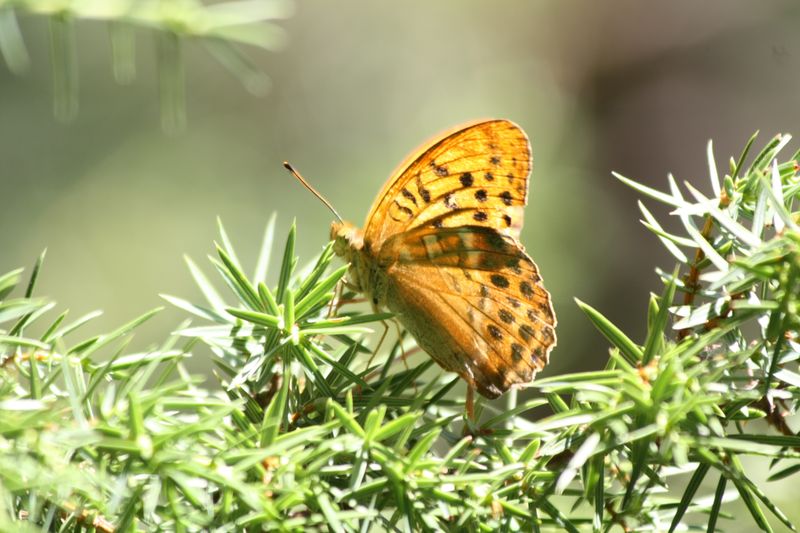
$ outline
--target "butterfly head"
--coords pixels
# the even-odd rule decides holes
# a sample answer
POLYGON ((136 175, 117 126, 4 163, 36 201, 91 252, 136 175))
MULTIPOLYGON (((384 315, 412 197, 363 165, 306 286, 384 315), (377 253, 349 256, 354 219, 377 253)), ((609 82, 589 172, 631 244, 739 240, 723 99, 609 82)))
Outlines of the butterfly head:
POLYGON ((348 273, 350 285, 360 292, 367 288, 361 284, 361 280, 369 277, 362 272, 364 265, 363 251, 364 245, 363 232, 358 228, 348 222, 337 220, 332 222, 330 238, 334 242, 333 247, 334 253, 350 265, 348 273))
POLYGON ((360 251, 363 247, 363 234, 361 230, 348 222, 335 220, 331 225, 330 237, 334 242, 334 253, 339 256, 349 261, 353 251, 360 251))

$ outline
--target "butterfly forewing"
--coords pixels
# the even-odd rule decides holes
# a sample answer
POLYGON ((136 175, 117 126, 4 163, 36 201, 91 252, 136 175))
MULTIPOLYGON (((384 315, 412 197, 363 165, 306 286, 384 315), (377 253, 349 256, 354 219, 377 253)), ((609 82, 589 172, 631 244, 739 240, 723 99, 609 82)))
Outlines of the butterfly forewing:
POLYGON ((527 200, 528 177, 531 169, 531 153, 528 138, 518 126, 506 120, 495 120, 468 126, 445 137, 411 160, 408 166, 387 183, 372 208, 365 227, 365 240, 376 246, 392 235, 428 224, 435 228, 477 225, 493 228, 499 232, 518 237, 523 221, 523 207, 527 200))

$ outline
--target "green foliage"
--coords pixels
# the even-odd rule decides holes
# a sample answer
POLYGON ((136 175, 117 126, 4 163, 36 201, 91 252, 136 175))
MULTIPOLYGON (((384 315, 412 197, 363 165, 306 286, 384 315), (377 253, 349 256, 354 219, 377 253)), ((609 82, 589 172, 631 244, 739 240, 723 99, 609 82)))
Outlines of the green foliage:
POLYGON ((18 14, 46 18, 49 28, 50 60, 52 71, 55 117, 65 121, 72 120, 78 112, 79 77, 76 26, 78 22, 98 21, 107 24, 114 79, 122 85, 136 80, 136 33, 147 32, 155 41, 163 128, 168 131, 178 131, 184 128, 186 119, 183 48, 189 39, 201 43, 217 61, 239 79, 247 90, 258 95, 269 89, 270 81, 266 74, 259 70, 242 50, 241 44, 272 51, 281 48, 286 40, 285 32, 273 21, 290 17, 294 8, 291 0, 261 0, 227 1, 205 4, 198 0, 167 1, 109 0, 0 0, 0 53, 10 71, 21 75, 27 71, 31 62, 20 27, 18 14))
POLYGON ((758 528, 769 531, 773 522, 792 523, 741 466, 743 456, 768 457, 774 480, 800 471, 800 439, 785 422, 800 398, 798 323, 800 240, 795 207, 800 189, 796 156, 782 165, 774 161, 789 136, 777 137, 745 167, 745 152, 720 179, 709 147, 712 199, 686 183, 686 195, 670 176, 668 193, 617 178, 673 210, 683 228, 669 232, 642 203, 643 222, 679 261, 676 269, 659 270, 665 290, 648 301, 646 338, 635 341, 585 302, 577 304, 610 344, 608 363, 602 370, 536 380, 526 401, 501 408, 479 402, 476 421, 464 421, 462 402, 451 394, 458 379, 439 371, 430 359, 410 368, 402 363, 413 347, 404 336, 375 353, 364 342, 376 343, 385 314, 362 314, 349 305, 339 308, 337 290, 347 269, 334 266, 330 244, 307 268, 297 268, 294 227, 289 231, 278 271, 267 280, 276 221, 269 222, 254 274, 248 277, 223 227, 212 265, 228 290, 226 298, 192 260, 186 262, 206 301, 202 304, 169 295, 163 298, 193 316, 165 344, 137 352, 129 349, 132 333, 155 313, 148 313, 108 334, 76 340, 76 332, 92 315, 68 323, 66 312, 51 318, 54 303, 33 296, 41 258, 21 296, 12 297, 22 278, 20 269, 0 277, 0 466, 0 530, 100 531, 225 529, 302 531, 435 530, 460 531, 529 530, 671 530, 695 523, 710 531, 724 524, 726 502, 738 495, 758 528), (185 369, 185 358, 210 353, 217 368, 218 384, 206 384, 185 369), (717 489, 701 496, 704 480, 717 489))

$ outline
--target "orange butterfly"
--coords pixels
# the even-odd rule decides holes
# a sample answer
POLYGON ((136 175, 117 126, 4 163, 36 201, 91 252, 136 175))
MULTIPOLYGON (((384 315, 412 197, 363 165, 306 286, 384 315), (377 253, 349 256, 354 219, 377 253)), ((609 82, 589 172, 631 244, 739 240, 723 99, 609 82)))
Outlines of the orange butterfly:
POLYGON ((456 373, 485 397, 496 398, 513 386, 529 383, 548 361, 551 349, 556 345, 556 320, 549 293, 544 289, 538 269, 519 242, 532 159, 529 140, 521 128, 508 120, 492 120, 466 125, 444 135, 410 156, 385 184, 371 208, 363 231, 342 220, 332 222, 330 238, 335 239, 334 252, 350 263, 349 276, 354 288, 368 296, 376 307, 390 309, 418 343, 442 368, 456 373))

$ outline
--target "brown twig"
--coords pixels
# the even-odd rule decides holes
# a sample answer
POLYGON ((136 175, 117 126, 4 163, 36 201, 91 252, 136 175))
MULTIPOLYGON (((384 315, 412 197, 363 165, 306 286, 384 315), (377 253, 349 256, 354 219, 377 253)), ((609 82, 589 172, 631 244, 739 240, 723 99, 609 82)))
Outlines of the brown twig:
MULTIPOLYGON (((797 436, 791 428, 786 421, 785 418, 786 413, 777 406, 779 405, 771 405, 766 397, 763 397, 751 405, 767 413, 766 422, 785 436, 797 436)), ((795 451, 800 451, 800 447, 795 447, 795 451)))
POLYGON ((272 376, 268 388, 253 395, 253 398, 260 407, 265 408, 268 406, 272 399, 280 388, 282 383, 282 374, 275 372, 272 376))
POLYGON ((610 516, 612 521, 622 527, 623 531, 628 532, 632 530, 628 525, 623 515, 619 513, 613 508, 613 504, 611 501, 607 501, 604 506, 606 511, 610 516))
MULTIPOLYGON (((687 274, 684 278, 684 286, 686 290, 683 301, 683 306, 691 306, 694 302, 696 294, 700 287, 699 279, 700 273, 700 263, 706 258, 705 254, 701 248, 697 248, 694 259, 687 274)), ((701 233, 702 238, 708 241, 713 229, 713 218, 709 213, 706 217, 701 233)), ((730 199, 724 189, 720 193, 719 207, 724 208, 730 203, 730 199)), ((678 340, 682 340, 690 334, 692 330, 691 328, 685 328, 678 331, 678 340)))

